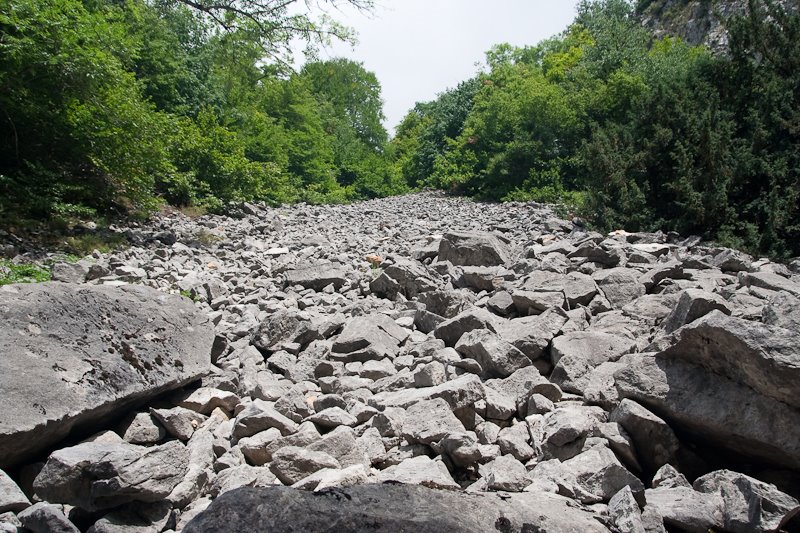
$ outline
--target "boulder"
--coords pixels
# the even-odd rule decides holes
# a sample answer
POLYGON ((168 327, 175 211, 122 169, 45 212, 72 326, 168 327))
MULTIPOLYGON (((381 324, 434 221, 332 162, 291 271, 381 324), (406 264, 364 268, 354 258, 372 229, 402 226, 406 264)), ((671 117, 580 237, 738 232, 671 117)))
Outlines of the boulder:
POLYGON ((622 309, 623 307, 646 293, 645 285, 639 281, 640 273, 636 270, 628 268, 618 267, 609 269, 601 270, 594 274, 593 278, 605 296, 615 309, 622 309))
POLYGON ((208 371, 214 334, 210 320, 187 299, 138 285, 120 287, 43 283, 4 286, 0 291, 0 353, 0 390, 0 467, 10 467, 43 451, 75 430, 100 425, 131 410, 136 405, 196 380, 208 371))
POLYGON ((438 274, 418 262, 405 259, 396 259, 394 264, 385 266, 381 275, 370 283, 370 289, 377 295, 391 299, 400 294, 409 299, 415 298, 418 294, 438 289, 443 282, 438 274))
POLYGON ((270 469, 281 482, 287 485, 291 485, 320 470, 327 468, 339 469, 341 465, 338 461, 327 453, 292 446, 288 446, 278 450, 273 454, 270 469))
POLYGON ((588 384, 588 377, 592 370, 601 364, 618 360, 622 355, 636 351, 637 346, 635 342, 627 338, 609 333, 590 331, 577 331, 560 336, 553 339, 551 349, 551 360, 555 367, 550 377, 551 381, 557 384, 565 391, 583 394, 588 384))
POLYGON ((517 370, 530 365, 532 361, 517 348, 505 341, 497 334, 485 329, 477 329, 468 332, 461 336, 454 348, 464 357, 473 359, 480 364, 481 375, 486 378, 498 377, 503 378, 508 377, 517 370))
POLYGON ((58 506, 45 502, 39 502, 19 513, 18 518, 25 530, 34 533, 79 533, 80 531, 75 525, 71 523, 58 506))
POLYGON ((186 474, 189 455, 187 448, 176 440, 160 446, 146 448, 125 443, 88 442, 59 450, 51 454, 43 468, 34 481, 35 493, 48 502, 71 504, 89 511, 94 511, 113 507, 133 501, 154 502, 165 499, 186 474))
POLYGON ((608 420, 618 423, 631 437, 638 453, 641 464, 649 473, 653 473, 667 463, 677 464, 677 458, 680 447, 680 443, 672 429, 661 419, 645 408, 632 400, 624 399, 610 415, 608 420))
POLYGON ((262 530, 275 532, 304 531, 310 533, 333 531, 363 532, 384 531, 412 531, 420 533, 439 533, 443 531, 457 531, 465 533, 483 533, 487 531, 532 531, 597 533, 610 531, 589 512, 574 507, 567 498, 545 493, 491 494, 467 494, 406 485, 363 485, 313 493, 278 487, 236 490, 217 499, 204 511, 187 524, 183 533, 224 533, 262 530))
POLYGON ((464 333, 474 330, 480 330, 485 329, 496 333, 495 322, 500 319, 488 311, 478 308, 473 308, 462 312, 456 316, 439 324, 433 332, 435 337, 444 341, 445 345, 449 347, 454 347, 464 333))
POLYGON ((9 511, 17 512, 31 505, 31 503, 25 494, 19 487, 4 471, 0 470, 0 514, 9 511))
POLYGON ((698 289, 687 289, 680 293, 677 304, 669 315, 665 319, 662 326, 667 333, 671 333, 683 325, 688 324, 701 317, 706 315, 712 311, 717 310, 727 315, 732 314, 724 299, 718 295, 698 289))
POLYGON ((481 266, 490 266, 503 265, 511 259, 507 245, 496 234, 481 232, 450 232, 444 234, 439 246, 438 261, 448 261, 454 265, 481 266))
POLYGON ((329 285, 333 285, 336 289, 340 289, 347 281, 350 271, 342 265, 331 263, 324 263, 300 268, 289 270, 283 274, 287 286, 292 286, 299 285, 305 288, 320 291, 329 285))
POLYGON ((440 398, 430 400, 424 401, 415 404, 408 408, 402 430, 402 436, 410 443, 432 444, 439 441, 449 433, 454 432, 464 432, 464 425, 455 417, 446 401, 440 398))

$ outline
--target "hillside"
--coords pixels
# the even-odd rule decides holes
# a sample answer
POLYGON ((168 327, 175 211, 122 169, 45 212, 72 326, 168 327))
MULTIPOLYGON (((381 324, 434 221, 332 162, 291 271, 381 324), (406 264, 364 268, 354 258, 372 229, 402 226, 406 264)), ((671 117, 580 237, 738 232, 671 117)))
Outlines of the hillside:
MULTIPOLYGON (((729 36, 723 22, 731 16, 745 14, 748 10, 748 0, 640 0, 637 5, 637 11, 644 26, 653 32, 656 37, 677 36, 694 45, 704 44, 716 53, 728 50, 729 36)), ((792 0, 779 0, 775 3, 789 9, 797 9, 797 2, 792 0)))

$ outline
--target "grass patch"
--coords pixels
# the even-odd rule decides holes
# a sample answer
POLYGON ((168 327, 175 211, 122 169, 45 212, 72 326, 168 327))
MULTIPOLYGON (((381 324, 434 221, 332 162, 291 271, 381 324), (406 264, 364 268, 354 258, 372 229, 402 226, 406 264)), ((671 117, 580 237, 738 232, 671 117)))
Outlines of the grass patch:
POLYGON ((34 264, 27 263, 23 264, 16 264, 7 260, 0 260, 0 286, 15 283, 35 283, 48 281, 52 278, 49 271, 34 264))

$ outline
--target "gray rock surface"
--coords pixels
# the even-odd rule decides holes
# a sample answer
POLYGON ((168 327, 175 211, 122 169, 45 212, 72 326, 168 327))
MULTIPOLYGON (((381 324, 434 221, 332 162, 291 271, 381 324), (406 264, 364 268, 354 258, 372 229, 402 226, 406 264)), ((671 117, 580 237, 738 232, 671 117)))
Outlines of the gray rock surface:
POLYGON ((0 377, 3 393, 0 397, 0 467, 9 467, 38 453, 67 436, 73 428, 127 412, 131 407, 195 380, 209 370, 213 333, 210 320, 187 299, 168 295, 143 286, 116 287, 44 283, 6 286, 0 290, 0 348, 0 377))
POLYGON ((528 530, 555 533, 578 531, 589 533, 608 531, 603 525, 586 512, 571 506, 565 498, 542 493, 518 494, 501 497, 493 495, 469 495, 410 486, 378 485, 365 485, 312 494, 291 489, 242 489, 219 499, 186 526, 184 533, 246 532, 260 529, 277 532, 304 531, 311 533, 340 531, 361 532, 380 530, 387 531, 413 531, 421 533, 437 533, 443 531, 457 531, 467 533, 482 533, 496 530, 498 525, 506 531, 522 531, 525 523, 528 530))

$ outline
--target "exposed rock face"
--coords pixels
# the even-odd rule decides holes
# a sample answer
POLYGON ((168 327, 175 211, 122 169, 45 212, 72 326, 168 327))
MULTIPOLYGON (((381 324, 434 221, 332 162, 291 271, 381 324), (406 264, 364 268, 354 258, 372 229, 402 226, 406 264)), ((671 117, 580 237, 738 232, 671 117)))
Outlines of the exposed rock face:
POLYGON ((133 405, 196 380, 209 370, 213 332, 210 321, 186 299, 138 286, 116 287, 46 283, 42 284, 5 286, 0 292, 0 350, 3 354, 0 363, 0 467, 9 467, 40 452, 67 436, 76 425, 123 413, 133 405))
MULTIPOLYGON (((88 376, 89 385, 63 386, 62 397, 82 410, 91 397, 116 406, 117 386, 132 381, 139 387, 126 398, 146 398, 200 376, 203 361, 210 372, 189 385, 131 410, 124 404, 111 421, 95 417, 100 407, 84 412, 97 433, 82 443, 74 439, 47 444, 40 463, 20 462, 0 475, 0 529, 108 532, 413 530, 418 531, 770 531, 795 512, 800 466, 800 358, 797 341, 800 270, 673 235, 617 231, 604 236, 556 217, 548 207, 530 203, 482 204, 431 192, 342 206, 240 207, 235 218, 215 215, 192 220, 166 215, 125 230, 140 246, 83 259, 80 270, 59 266, 59 278, 85 280, 84 285, 57 284, 67 297, 15 318, 18 325, 0 330, 0 339, 23 359, 54 330, 61 358, 34 359, 43 375, 88 376), (154 380, 136 371, 131 354, 147 356, 154 380), (81 299, 106 302, 99 313, 82 312, 81 299), (69 333, 53 325, 67 306, 69 333), (178 358, 185 367, 170 373, 158 366, 178 358), (192 296, 195 305, 164 293, 180 291, 192 296), (146 346, 169 334, 162 351, 146 346), (131 287, 112 289, 133 282, 161 291, 131 287), (117 366, 108 367, 111 347, 117 366)), ((0 289, 0 303, 15 297, 20 308, 31 303, 14 295, 48 291, 50 286, 0 289)), ((73 412, 54 391, 25 389, 29 403, 43 397, 65 412, 73 412)), ((32 368, 22 365, 0 376, 3 386, 26 380, 32 368)))
POLYGON ((208 509, 188 524, 184 533, 205 533, 261 530, 279 532, 299 531, 320 532, 414 531, 422 533, 448 531, 483 533, 487 531, 546 531, 554 533, 576 531, 591 533, 610 531, 588 513, 571 507, 568 499, 544 493, 515 494, 505 498, 492 495, 470 495, 411 486, 385 485, 364 485, 313 494, 285 488, 243 489, 229 493, 215 501, 208 509))

